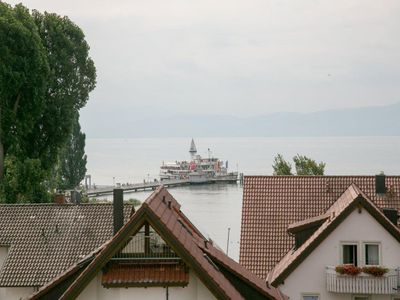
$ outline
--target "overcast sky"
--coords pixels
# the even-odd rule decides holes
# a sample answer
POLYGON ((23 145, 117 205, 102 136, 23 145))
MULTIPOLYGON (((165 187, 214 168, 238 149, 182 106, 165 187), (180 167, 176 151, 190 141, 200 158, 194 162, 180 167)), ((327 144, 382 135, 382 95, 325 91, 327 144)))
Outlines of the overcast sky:
MULTIPOLYGON (((400 101, 400 0, 291 0, 242 0, 142 0, 86 1, 24 0, 24 4, 30 8, 67 15, 84 30, 97 68, 98 85, 82 115, 83 120, 90 118, 104 117, 109 110, 116 108, 133 113, 145 111, 242 115, 249 116, 284 111, 306 112, 326 109, 388 104, 400 101)), ((6 0, 10 4, 21 2, 6 0)))

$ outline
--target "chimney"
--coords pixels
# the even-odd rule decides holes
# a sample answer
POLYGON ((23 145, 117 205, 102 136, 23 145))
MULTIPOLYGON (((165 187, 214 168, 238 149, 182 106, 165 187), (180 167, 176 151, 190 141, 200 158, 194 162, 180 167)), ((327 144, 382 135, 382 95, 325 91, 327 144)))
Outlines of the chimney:
POLYGON ((64 204, 66 203, 65 199, 65 195, 62 193, 56 193, 54 196, 54 203, 59 204, 64 204))
POLYGON ((375 188, 376 194, 384 194, 386 193, 385 176, 384 174, 380 174, 375 176, 375 188))
POLYGON ((74 190, 72 190, 71 193, 71 203, 77 204, 79 205, 81 201, 81 195, 78 191, 74 190))
POLYGON ((384 208, 383 211, 384 215, 397 227, 398 216, 398 212, 397 209, 389 208, 384 208))
POLYGON ((123 189, 114 189, 113 192, 113 217, 114 231, 114 235, 122 228, 124 219, 123 208, 123 189))

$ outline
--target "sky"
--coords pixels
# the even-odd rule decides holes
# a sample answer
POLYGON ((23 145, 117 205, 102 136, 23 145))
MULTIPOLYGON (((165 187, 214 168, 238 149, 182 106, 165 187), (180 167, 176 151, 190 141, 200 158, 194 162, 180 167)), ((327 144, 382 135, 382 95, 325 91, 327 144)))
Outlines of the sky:
MULTIPOLYGON (((204 0, 200 1, 186 0, 90 0, 84 1, 26 0, 22 3, 30 8, 66 15, 82 28, 91 47, 90 54, 97 68, 97 86, 81 115, 83 123, 106 118, 110 111, 122 111, 135 118, 143 114, 203 114, 243 116, 263 115, 282 111, 303 112, 375 105, 385 105, 400 101, 400 0, 291 0, 204 0)), ((6 0, 10 4, 21 2, 6 0)))

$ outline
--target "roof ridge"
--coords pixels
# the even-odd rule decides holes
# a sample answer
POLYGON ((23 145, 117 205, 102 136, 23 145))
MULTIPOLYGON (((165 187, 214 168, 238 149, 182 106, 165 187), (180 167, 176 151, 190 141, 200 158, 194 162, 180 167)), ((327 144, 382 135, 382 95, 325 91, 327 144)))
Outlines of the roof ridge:
POLYGON ((298 248, 289 250, 276 265, 267 275, 267 280, 270 280, 274 286, 287 277, 308 255, 310 253, 315 250, 318 245, 346 218, 355 209, 356 205, 362 205, 368 212, 372 216, 400 242, 400 231, 365 194, 356 184, 352 183, 332 205, 327 211, 326 213, 331 214, 330 218, 327 218, 315 232, 298 248))
POLYGON ((223 274, 212 268, 209 263, 203 255, 201 249, 197 247, 198 239, 189 234, 178 220, 180 216, 179 212, 175 209, 175 202, 171 207, 172 200, 180 205, 162 185, 156 191, 152 193, 140 208, 96 256, 92 262, 87 267, 71 284, 62 295, 60 299, 67 299, 78 295, 85 287, 88 279, 93 277, 112 254, 125 239, 128 234, 133 232, 141 226, 143 222, 147 220, 150 224, 173 249, 193 270, 198 277, 217 298, 226 299, 230 298, 237 299, 244 299, 238 291, 223 274), (165 197, 169 197, 167 202, 165 197), (158 198, 158 202, 154 201, 158 198))
POLYGON ((166 190, 167 189, 163 186, 165 185, 161 185, 157 187, 143 203, 144 204, 146 203, 148 205, 164 190, 166 190))

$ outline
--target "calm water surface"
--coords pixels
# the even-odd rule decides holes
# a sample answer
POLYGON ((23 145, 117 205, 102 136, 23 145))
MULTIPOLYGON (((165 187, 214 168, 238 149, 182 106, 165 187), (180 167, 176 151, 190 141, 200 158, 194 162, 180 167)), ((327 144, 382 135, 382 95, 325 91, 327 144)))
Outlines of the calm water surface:
MULTIPOLYGON (((273 173, 271 165, 275 154, 280 153, 289 159, 298 153, 309 156, 317 160, 326 162, 326 175, 372 175, 384 170, 385 174, 400 174, 400 137, 319 137, 317 138, 201 138, 195 139, 198 153, 203 156, 209 155, 206 149, 210 148, 213 156, 229 161, 230 170, 242 172, 246 175, 269 175, 273 173)), ((86 139, 86 152, 88 156, 88 174, 92 174, 92 181, 98 185, 112 185, 114 180, 121 183, 136 182, 158 178, 159 166, 164 162, 189 159, 189 152, 190 138, 160 138, 156 139, 86 139)), ((236 260, 239 254, 242 188, 238 185, 232 184, 216 184, 214 185, 192 186, 169 189, 174 197, 181 203, 183 211, 191 220, 205 235, 209 235, 222 249, 226 250, 228 228, 231 228, 229 248, 229 255, 236 260)), ((146 199, 150 192, 126 194, 125 198, 136 198, 142 200, 146 199)))

